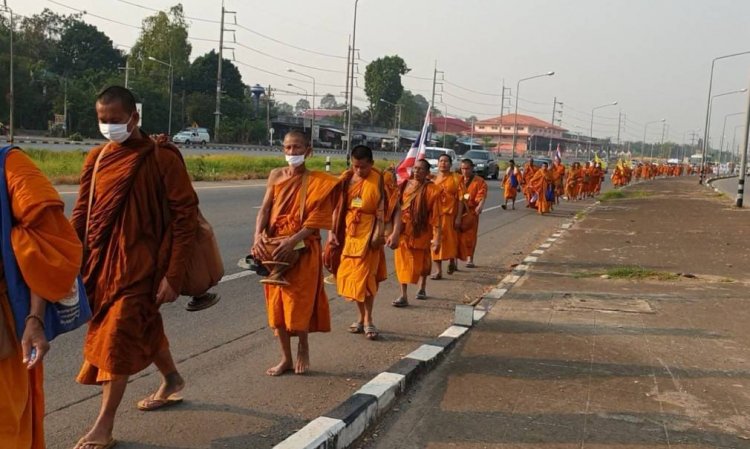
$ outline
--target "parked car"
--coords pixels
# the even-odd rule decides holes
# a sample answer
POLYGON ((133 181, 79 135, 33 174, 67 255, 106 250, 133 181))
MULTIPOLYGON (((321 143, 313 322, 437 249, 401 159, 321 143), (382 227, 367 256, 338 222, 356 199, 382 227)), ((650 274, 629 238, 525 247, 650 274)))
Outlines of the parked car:
POLYGON ((425 159, 430 163, 431 167, 431 173, 436 174, 438 171, 438 160, 441 155, 447 154, 451 157, 452 161, 451 171, 455 172, 459 170, 460 165, 460 161, 457 155, 454 150, 445 148, 433 147, 426 147, 425 152, 425 159))
POLYGON ((469 150, 462 157, 462 159, 471 159, 474 164, 474 173, 479 175, 487 179, 497 179, 499 174, 499 169, 497 161, 494 154, 485 150, 469 150))
POLYGON ((189 128, 181 131, 174 136, 172 140, 176 143, 190 144, 194 143, 198 143, 205 144, 210 142, 210 137, 207 128, 189 128))

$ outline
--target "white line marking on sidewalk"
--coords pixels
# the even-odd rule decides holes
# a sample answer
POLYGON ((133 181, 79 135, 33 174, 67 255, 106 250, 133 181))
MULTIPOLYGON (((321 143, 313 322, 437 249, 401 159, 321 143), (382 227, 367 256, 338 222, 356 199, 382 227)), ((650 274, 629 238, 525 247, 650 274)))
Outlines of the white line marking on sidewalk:
POLYGON ((531 252, 533 253, 530 254, 537 255, 543 255, 545 251, 538 249, 531 252))
POLYGON ((538 257, 532 256, 528 256, 522 261, 525 263, 534 263, 538 261, 538 257))
POLYGON ((257 274, 255 272, 248 270, 244 270, 246 271, 240 271, 240 272, 229 275, 225 275, 219 282, 219 284, 223 283, 242 278, 248 276, 257 274))
POLYGON ((405 357, 426 362, 431 360, 441 353, 445 348, 426 344, 424 344, 405 357))
POLYGON ((549 243, 544 243, 540 245, 539 248, 546 249, 550 248, 552 245, 549 243))

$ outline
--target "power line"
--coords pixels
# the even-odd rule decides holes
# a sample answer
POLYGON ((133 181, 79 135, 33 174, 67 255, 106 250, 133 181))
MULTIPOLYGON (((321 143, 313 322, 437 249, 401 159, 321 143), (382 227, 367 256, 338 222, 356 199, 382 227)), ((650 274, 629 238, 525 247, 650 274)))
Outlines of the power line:
POLYGON ((238 46, 262 55, 267 57, 273 59, 293 65, 314 70, 332 73, 344 73, 344 71, 338 70, 328 69, 319 67, 311 66, 291 61, 287 59, 275 56, 262 51, 251 47, 246 45, 239 42, 234 42, 238 46))
POLYGON ((495 97, 502 97, 499 94, 483 92, 464 87, 455 83, 445 80, 442 81, 445 82, 445 83, 452 86, 466 91, 480 95, 490 96, 495 97))

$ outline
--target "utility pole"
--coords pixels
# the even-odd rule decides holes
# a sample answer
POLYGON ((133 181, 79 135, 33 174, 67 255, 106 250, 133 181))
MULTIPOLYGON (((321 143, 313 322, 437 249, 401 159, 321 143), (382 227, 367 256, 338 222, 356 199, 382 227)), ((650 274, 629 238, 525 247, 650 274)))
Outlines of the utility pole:
MULTIPOLYGON (((234 31, 225 29, 225 14, 237 14, 235 12, 226 10, 224 6, 224 1, 222 0, 220 27, 220 34, 218 58, 218 63, 216 87, 216 108, 215 112, 214 139, 215 143, 219 141, 220 130, 221 108, 222 80, 223 50, 224 48, 224 35, 225 31, 234 31)), ((236 15, 235 16, 235 24, 236 22, 236 15)))
POLYGON ((129 73, 131 70, 135 70, 135 68, 131 67, 130 68, 129 60, 129 56, 127 56, 126 59, 126 66, 124 67, 118 67, 118 69, 124 71, 125 73, 124 86, 126 89, 129 88, 129 73))
MULTIPOLYGON (((554 126, 555 126, 556 115, 558 111, 557 110, 556 108, 558 104, 562 107, 563 103, 562 102, 558 102, 556 97, 554 97, 553 103, 552 118, 550 123, 554 126)), ((548 156, 550 156, 551 158, 552 152, 552 139, 550 136, 549 141, 548 156)))
POLYGON ((350 126, 351 118, 351 109, 349 106, 349 83, 351 67, 351 35, 349 35, 347 50, 347 66, 345 88, 344 97, 346 104, 347 102, 346 109, 347 109, 346 114, 347 122, 346 120, 347 138, 342 142, 342 146, 348 156, 349 152, 350 154, 349 147, 351 141, 348 137, 348 133, 351 128, 350 126))
MULTIPOLYGON (((618 114, 618 120, 617 141, 617 150, 619 153, 620 149, 620 134, 621 130, 622 120, 624 116, 620 110, 618 114)), ((608 145, 608 151, 607 156, 608 162, 611 158, 611 155, 609 150, 609 146, 608 145)))
POLYGON ((270 110, 272 95, 272 89, 269 83, 266 95, 267 107, 267 111, 266 121, 267 129, 269 133, 269 146, 273 146, 273 132, 271 131, 270 110))
POLYGON ((9 79, 9 93, 8 97, 9 103, 9 122, 8 143, 13 144, 14 142, 14 110, 15 106, 14 83, 14 15, 12 9, 7 6, 7 1, 4 0, 2 10, 7 11, 10 16, 9 45, 10 46, 9 63, 10 68, 9 79))
POLYGON ((356 42, 356 26, 357 18, 358 0, 355 0, 353 22, 353 27, 350 52, 351 56, 350 61, 351 64, 350 77, 348 81, 349 86, 348 93, 348 112, 349 120, 347 132, 347 153, 346 162, 347 168, 350 167, 351 159, 352 125, 352 109, 354 81, 355 56, 356 42))
POLYGON ((748 141, 750 133, 750 96, 748 94, 746 119, 743 134, 741 146, 741 157, 740 168, 738 176, 738 186, 736 202, 736 207, 740 208, 743 207, 744 186, 745 182, 747 165, 748 141))

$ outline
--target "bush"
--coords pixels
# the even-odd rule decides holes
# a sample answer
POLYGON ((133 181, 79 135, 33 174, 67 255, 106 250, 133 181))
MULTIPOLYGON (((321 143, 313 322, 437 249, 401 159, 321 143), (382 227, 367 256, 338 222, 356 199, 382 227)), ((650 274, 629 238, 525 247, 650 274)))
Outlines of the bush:
POLYGON ((72 134, 67 138, 71 141, 78 142, 79 142, 83 141, 83 137, 80 133, 76 132, 72 134))

